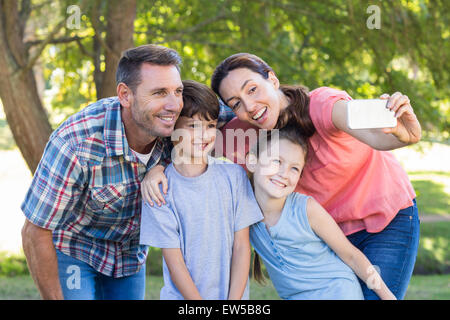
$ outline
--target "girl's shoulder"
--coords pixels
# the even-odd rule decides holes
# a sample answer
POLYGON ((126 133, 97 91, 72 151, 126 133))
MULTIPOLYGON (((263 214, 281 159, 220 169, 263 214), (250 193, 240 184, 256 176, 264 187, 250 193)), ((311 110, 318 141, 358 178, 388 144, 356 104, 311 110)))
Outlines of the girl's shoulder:
POLYGON ((300 233, 304 235, 313 236, 314 233, 309 222, 308 213, 308 204, 313 198, 307 195, 295 192, 293 192, 287 197, 283 213, 284 217, 283 222, 285 233, 288 230, 295 230, 295 234, 300 233))
POLYGON ((285 210, 287 214, 290 218, 303 224, 307 221, 307 207, 308 201, 311 197, 307 195, 296 192, 292 192, 288 197, 285 204, 285 210))
POLYGON ((287 198, 286 202, 287 204, 289 200, 292 204, 299 205, 297 204, 302 204, 302 205, 306 202, 308 198, 312 198, 310 196, 297 192, 292 192, 287 198))
POLYGON ((233 162, 225 157, 213 158, 215 157, 208 157, 208 164, 213 172, 214 173, 213 177, 218 180, 223 179, 227 180, 234 184, 240 182, 248 180, 247 174, 244 168, 240 165, 233 162))

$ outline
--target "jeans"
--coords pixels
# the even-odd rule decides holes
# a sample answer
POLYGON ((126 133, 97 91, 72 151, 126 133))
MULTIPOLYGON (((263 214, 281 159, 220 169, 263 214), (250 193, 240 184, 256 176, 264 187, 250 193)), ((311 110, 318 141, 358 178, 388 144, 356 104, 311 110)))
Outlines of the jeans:
MULTIPOLYGON (((416 202, 414 198, 413 206, 400 210, 392 221, 381 232, 375 233, 369 233, 364 230, 352 234, 347 237, 356 247, 362 251, 379 272, 387 286, 398 299, 403 299, 405 295, 413 271, 418 249, 420 222, 418 216, 418 211, 416 202)), ((379 299, 375 292, 369 289, 364 282, 359 279, 366 300, 374 300, 379 299)))
POLYGON ((58 269, 60 282, 65 300, 143 300, 145 295, 145 263, 142 267, 139 272, 133 275, 119 278, 115 278, 101 274, 86 263, 65 254, 56 249, 58 264, 58 269))

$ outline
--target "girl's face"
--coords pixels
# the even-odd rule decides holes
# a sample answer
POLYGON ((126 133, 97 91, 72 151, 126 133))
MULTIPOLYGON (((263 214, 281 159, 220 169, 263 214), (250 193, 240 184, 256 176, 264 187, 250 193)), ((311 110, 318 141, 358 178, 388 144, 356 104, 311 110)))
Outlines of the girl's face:
POLYGON ((240 68, 230 71, 220 84, 219 91, 224 101, 235 113, 240 120, 250 123, 261 129, 273 129, 277 122, 281 109, 287 106, 286 96, 279 90, 279 82, 274 73, 270 71, 268 79, 266 79, 258 73, 252 71, 246 68, 240 68))
POLYGON ((268 152, 262 151, 255 165, 247 164, 247 168, 253 172, 253 180, 255 193, 264 193, 270 198, 282 198, 286 197, 295 190, 305 163, 305 154, 303 148, 299 145, 292 142, 286 139, 282 139, 277 142, 273 141, 270 144, 270 148, 280 151, 274 152, 272 156, 268 152))

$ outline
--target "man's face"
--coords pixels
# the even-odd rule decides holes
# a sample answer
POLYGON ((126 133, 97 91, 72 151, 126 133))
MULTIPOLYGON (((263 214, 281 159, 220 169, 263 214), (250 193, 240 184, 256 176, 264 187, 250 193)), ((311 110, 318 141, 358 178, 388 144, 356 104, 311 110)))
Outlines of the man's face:
POLYGON ((182 109, 183 105, 182 95, 183 87, 179 72, 175 66, 161 66, 144 63, 141 67, 141 83, 138 85, 133 94, 133 101, 131 105, 131 116, 136 125, 150 136, 155 137, 166 137, 172 134, 177 119, 182 109))

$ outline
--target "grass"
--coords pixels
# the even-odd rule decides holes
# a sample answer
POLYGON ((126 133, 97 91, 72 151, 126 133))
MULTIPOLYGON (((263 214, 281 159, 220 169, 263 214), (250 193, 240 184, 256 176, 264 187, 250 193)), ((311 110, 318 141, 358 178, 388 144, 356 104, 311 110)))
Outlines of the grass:
POLYGON ((416 192, 418 208, 421 215, 434 214, 441 215, 450 213, 450 172, 434 171, 416 171, 414 172, 408 172, 408 175, 416 192))
MULTIPOLYGON (((412 277, 405 299, 408 300, 416 300, 420 299, 429 300, 446 300, 450 299, 450 275, 431 275, 425 276, 421 275, 412 277)), ((30 276, 18 276, 12 278, 0 277, 0 300, 35 300, 40 299, 38 292, 30 276)), ((265 286, 261 286, 253 281, 250 282, 250 300, 275 300, 279 298, 275 290, 270 282, 265 286)), ((159 291, 163 284, 163 280, 162 276, 147 276, 146 295, 146 300, 155 300, 159 299, 159 291)))
POLYGON ((23 276, 9 277, 0 277, 0 300, 33 300, 40 299, 39 294, 32 279, 28 274, 23 276))
POLYGON ((421 223, 420 230, 420 236, 418 254, 414 271, 417 274, 425 274, 436 273, 440 274, 445 273, 450 273, 450 252, 449 248, 450 240, 450 222, 435 222, 431 223, 421 223))
POLYGON ((450 275, 448 274, 446 275, 413 276, 410 283, 405 299, 408 300, 450 300, 450 275))
MULTIPOLYGON (((425 274, 450 274, 450 252, 449 248, 450 242, 450 222, 429 222, 427 223, 422 223, 420 227, 420 236, 418 253, 414 271, 414 275, 425 274)), ((25 275, 29 273, 23 253, 19 254, 9 254, 0 252, 0 277, 11 277, 19 275, 25 275)), ((147 263, 147 271, 153 275, 161 275, 162 269, 162 259, 161 250, 156 248, 150 248, 147 263)))
MULTIPOLYGON (((264 287, 255 282, 256 281, 251 280, 250 285, 250 299, 255 300, 271 300, 280 299, 275 289, 270 281, 267 281, 267 283, 264 287)), ((163 277, 161 276, 149 275, 151 276, 147 276, 146 291, 146 300, 158 300, 159 298, 160 290, 163 285, 163 277)))

